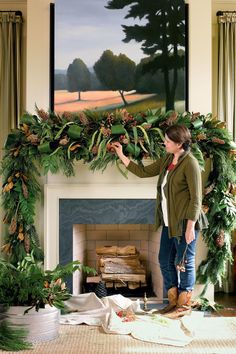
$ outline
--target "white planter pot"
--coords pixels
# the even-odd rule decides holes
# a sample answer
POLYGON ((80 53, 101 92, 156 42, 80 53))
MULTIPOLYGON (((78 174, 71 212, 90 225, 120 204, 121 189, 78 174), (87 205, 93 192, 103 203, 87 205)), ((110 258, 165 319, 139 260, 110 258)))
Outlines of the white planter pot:
POLYGON ((46 305, 45 308, 39 309, 38 313, 34 308, 24 315, 24 311, 30 307, 17 306, 13 306, 8 309, 7 314, 9 322, 15 325, 19 325, 25 328, 28 331, 27 340, 33 343, 48 341, 53 340, 58 337, 59 333, 59 311, 57 308, 46 305))

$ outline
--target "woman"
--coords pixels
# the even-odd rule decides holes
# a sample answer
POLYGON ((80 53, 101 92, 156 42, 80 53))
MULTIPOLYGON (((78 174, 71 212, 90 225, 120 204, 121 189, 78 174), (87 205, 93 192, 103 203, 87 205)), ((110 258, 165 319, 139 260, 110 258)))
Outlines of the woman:
POLYGON ((172 317, 178 317, 190 311, 191 307, 191 298, 192 292, 195 282, 195 259, 196 241, 200 228, 200 222, 202 199, 202 188, 200 168, 197 161, 190 152, 191 135, 188 129, 183 125, 171 125, 165 132, 165 143, 166 155, 150 165, 145 167, 134 163, 126 156, 123 153, 121 144, 118 142, 113 143, 112 145, 120 159, 129 171, 140 177, 151 177, 159 175, 157 186, 156 227, 163 226, 162 230, 159 256, 159 260, 164 282, 164 285, 168 295, 169 304, 159 312, 166 313, 172 312, 172 317))

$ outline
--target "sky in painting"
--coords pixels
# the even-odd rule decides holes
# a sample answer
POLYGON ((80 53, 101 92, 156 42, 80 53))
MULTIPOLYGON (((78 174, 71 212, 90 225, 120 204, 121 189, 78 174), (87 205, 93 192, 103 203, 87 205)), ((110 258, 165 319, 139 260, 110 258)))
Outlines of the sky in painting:
POLYGON ((122 53, 126 55, 137 64, 145 56, 140 48, 141 44, 134 41, 125 44, 122 40, 125 36, 121 26, 123 24, 127 25, 134 24, 134 19, 123 19, 127 13, 128 7, 121 10, 111 10, 104 8, 108 0, 55 0, 55 69, 67 70, 69 64, 76 58, 81 58, 90 69, 100 57, 104 50, 111 49, 115 55, 122 53))

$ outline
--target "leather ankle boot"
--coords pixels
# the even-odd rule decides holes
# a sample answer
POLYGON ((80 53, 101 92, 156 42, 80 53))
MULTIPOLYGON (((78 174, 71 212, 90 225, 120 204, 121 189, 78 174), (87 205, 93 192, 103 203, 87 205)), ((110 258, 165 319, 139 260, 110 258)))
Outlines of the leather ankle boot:
POLYGON ((184 291, 180 293, 178 298, 177 303, 175 310, 170 313, 166 314, 165 316, 169 318, 175 319, 183 316, 191 314, 191 301, 192 291, 184 291))
POLYGON ((168 290, 168 298, 169 304, 162 309, 155 311, 156 313, 163 314, 167 313, 174 309, 176 307, 178 298, 178 291, 177 287, 173 287, 168 290))

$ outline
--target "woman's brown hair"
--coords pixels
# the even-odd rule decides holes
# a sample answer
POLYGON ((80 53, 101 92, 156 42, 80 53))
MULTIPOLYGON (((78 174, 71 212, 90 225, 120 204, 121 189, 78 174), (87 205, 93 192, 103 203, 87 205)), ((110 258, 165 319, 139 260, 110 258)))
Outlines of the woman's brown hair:
POLYGON ((182 147, 185 151, 189 149, 191 142, 191 134, 188 128, 184 125, 180 125, 176 124, 171 126, 166 129, 165 133, 171 141, 176 142, 174 143, 182 144, 182 147))

